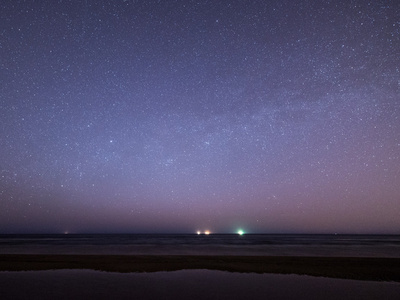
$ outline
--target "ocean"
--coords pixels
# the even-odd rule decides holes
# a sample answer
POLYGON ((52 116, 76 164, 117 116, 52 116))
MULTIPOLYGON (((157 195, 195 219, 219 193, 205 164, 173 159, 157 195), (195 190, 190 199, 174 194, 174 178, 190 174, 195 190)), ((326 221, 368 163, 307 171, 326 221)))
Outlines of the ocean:
POLYGON ((400 257, 400 235, 319 235, 289 234, 212 234, 208 235, 186 234, 14 234, 6 235, 2 234, 0 238, 0 254, 91 254, 136 255, 229 255, 292 256, 320 256, 365 257, 400 257))

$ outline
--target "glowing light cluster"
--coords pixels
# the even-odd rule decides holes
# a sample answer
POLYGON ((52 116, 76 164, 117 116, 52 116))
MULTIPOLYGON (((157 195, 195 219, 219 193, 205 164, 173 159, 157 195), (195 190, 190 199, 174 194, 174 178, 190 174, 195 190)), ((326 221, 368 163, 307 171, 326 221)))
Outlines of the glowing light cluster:
POLYGON ((197 233, 198 235, 203 234, 208 235, 211 233, 209 232, 211 231, 207 230, 203 232, 199 231, 197 231, 197 233))

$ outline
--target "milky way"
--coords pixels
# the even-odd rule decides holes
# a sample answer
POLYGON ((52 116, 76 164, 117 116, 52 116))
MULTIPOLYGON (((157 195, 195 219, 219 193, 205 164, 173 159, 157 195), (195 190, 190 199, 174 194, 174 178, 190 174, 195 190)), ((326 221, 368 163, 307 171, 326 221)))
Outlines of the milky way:
POLYGON ((17 1, 5 0, 0 3, 0 138, 0 233, 29 232, 195 232, 200 229, 215 232, 234 232, 239 228, 256 233, 400 233, 400 4, 396 1, 143 1, 17 1))

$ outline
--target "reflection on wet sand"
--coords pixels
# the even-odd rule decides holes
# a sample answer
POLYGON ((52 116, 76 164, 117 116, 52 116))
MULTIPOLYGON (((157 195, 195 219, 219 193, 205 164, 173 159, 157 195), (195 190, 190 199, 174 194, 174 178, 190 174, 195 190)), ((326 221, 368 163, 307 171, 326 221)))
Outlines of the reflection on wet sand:
POLYGON ((89 270, 54 270, 47 271, 0 272, 0 289, 3 299, 121 299, 279 299, 397 299, 400 295, 400 283, 359 281, 295 275, 261 274, 247 273, 233 273, 220 271, 202 270, 185 270, 169 272, 139 273, 112 273, 89 270))

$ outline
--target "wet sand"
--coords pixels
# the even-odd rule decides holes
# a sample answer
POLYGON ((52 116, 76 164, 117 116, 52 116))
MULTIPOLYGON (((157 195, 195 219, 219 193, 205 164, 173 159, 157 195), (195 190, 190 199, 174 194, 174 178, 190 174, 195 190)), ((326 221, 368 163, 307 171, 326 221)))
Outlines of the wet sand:
POLYGON ((187 299, 197 300, 212 299, 233 299, 237 300, 260 299, 292 299, 309 300, 315 299, 334 300, 338 299, 345 300, 361 299, 365 300, 374 299, 400 299, 400 282, 378 282, 336 279, 297 275, 238 273, 204 270, 187 270, 167 272, 137 273, 113 273, 88 270, 51 270, 49 271, 40 271, 0 272, 0 291, 2 300, 37 299, 43 300, 52 299, 152 299, 162 299, 166 300, 187 299))
POLYGON ((352 257, 312 257, 290 256, 226 256, 174 255, 44 255, 2 254, 0 258, 0 271, 27 271, 73 269, 84 269, 111 272, 125 273, 138 272, 152 272, 202 269, 246 273, 292 274, 334 278, 376 281, 391 281, 400 282, 400 258, 352 257))

